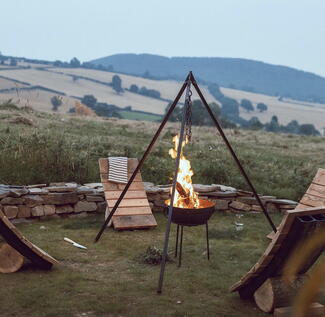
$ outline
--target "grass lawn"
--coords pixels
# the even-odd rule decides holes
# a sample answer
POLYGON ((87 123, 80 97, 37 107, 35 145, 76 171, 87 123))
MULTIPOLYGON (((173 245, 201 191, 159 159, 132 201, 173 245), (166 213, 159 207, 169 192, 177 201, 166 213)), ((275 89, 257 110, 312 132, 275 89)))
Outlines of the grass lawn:
MULTIPOLYGON (((268 242, 265 236, 271 229, 262 214, 250 214, 241 218, 245 228, 241 231, 236 231, 234 223, 236 215, 215 213, 210 220, 210 245, 211 257, 209 262, 206 258, 205 247, 205 226, 184 228, 183 257, 182 267, 178 269, 176 261, 167 264, 163 294, 157 295, 156 291, 160 267, 142 263, 139 258, 146 250, 148 246, 156 246, 162 249, 166 220, 163 214, 155 214, 159 225, 155 230, 139 231, 127 231, 119 232, 108 229, 96 245, 93 241, 103 221, 102 215, 93 215, 83 218, 75 218, 19 224, 18 228, 36 244, 61 261, 61 265, 53 267, 52 271, 43 271, 27 266, 21 271, 13 274, 0 274, 0 289, 1 317, 18 316, 30 317, 65 316, 189 316, 237 316, 270 316, 261 312, 251 303, 240 300, 238 294, 231 294, 228 290, 256 261, 264 251, 268 242), (87 251, 78 249, 63 241, 66 236, 88 247, 87 251)), ((172 226, 169 251, 173 254, 176 226, 172 226)), ((271 215, 277 225, 280 221, 281 215, 271 215)))
POLYGON ((119 114, 121 114, 124 120, 125 119, 134 120, 153 121, 157 121, 162 119, 162 116, 148 113, 137 112, 133 111, 119 111, 119 114))

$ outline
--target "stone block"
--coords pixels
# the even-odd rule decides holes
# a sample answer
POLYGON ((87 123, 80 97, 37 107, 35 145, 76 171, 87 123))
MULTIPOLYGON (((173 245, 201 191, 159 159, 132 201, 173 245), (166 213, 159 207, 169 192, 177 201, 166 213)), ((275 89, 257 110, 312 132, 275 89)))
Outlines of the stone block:
POLYGON ((44 212, 45 216, 51 216, 55 214, 56 213, 56 209, 54 205, 44 205, 44 212))
POLYGON ((148 200, 153 201, 161 199, 160 196, 161 198, 160 194, 154 194, 146 192, 148 193, 146 193, 147 195, 148 200))
POLYGON ((42 205, 38 205, 40 206, 36 206, 32 208, 31 209, 32 216, 42 216, 46 215, 44 213, 44 206, 42 205))
POLYGON ((197 184, 193 184, 194 191, 200 193, 206 193, 210 192, 217 191, 221 188, 217 185, 207 185, 197 184))
POLYGON ((22 202, 24 202, 22 198, 6 197, 2 199, 1 202, 2 205, 20 205, 24 203, 22 202))
POLYGON ((39 195, 26 195, 22 198, 24 199, 24 204, 27 206, 31 207, 35 207, 35 206, 43 204, 44 202, 43 198, 39 195))
POLYGON ((2 199, 8 196, 10 192, 9 189, 5 188, 0 188, 0 199, 2 199))
POLYGON ((229 207, 228 208, 229 202, 228 200, 221 200, 219 199, 215 201, 215 209, 218 210, 227 210, 229 207))
POLYGON ((96 191, 92 188, 90 188, 85 186, 81 186, 77 188, 77 193, 80 194, 94 194, 95 192, 96 191))
POLYGON ((233 198, 237 196, 237 193, 232 191, 212 191, 214 192, 210 192, 204 193, 204 194, 210 197, 225 198, 233 198))
POLYGON ((84 186, 89 187, 94 189, 103 187, 102 184, 103 183, 88 183, 84 184, 84 186))
POLYGON ((77 188, 76 186, 54 186, 52 187, 47 187, 46 189, 50 192, 56 192, 61 193, 70 192, 74 192, 78 189, 77 188))
POLYGON ((56 205, 73 204, 78 202, 79 201, 78 196, 76 193, 50 193, 50 194, 43 196, 44 202, 46 204, 52 205, 56 205))
POLYGON ((18 213, 17 218, 27 218, 31 217, 31 208, 27 206, 23 205, 19 205, 18 208, 18 213))
POLYGON ((261 206, 259 205, 251 205, 251 210, 253 211, 262 212, 263 211, 261 206))
POLYGON ((43 188, 30 188, 29 190, 29 194, 32 195, 44 195, 49 193, 47 189, 43 188))
POLYGON ((32 185, 28 185, 27 188, 30 189, 36 188, 39 189, 47 186, 47 184, 36 184, 32 185))
POLYGON ((166 205, 164 200, 156 200, 153 202, 156 207, 165 207, 166 205))
POLYGON ((280 210, 276 204, 272 203, 267 202, 269 203, 266 204, 266 208, 268 212, 280 212, 280 210))
POLYGON ((95 210, 99 213, 104 213, 106 209, 107 205, 106 201, 101 202, 97 203, 97 210, 95 210))
POLYGON ((149 187, 145 187, 145 189, 146 193, 151 194, 156 194, 161 192, 162 191, 161 188, 160 188, 156 186, 147 186, 149 187))
POLYGON ((7 217, 8 219, 12 219, 16 218, 19 210, 17 206, 4 206, 4 213, 7 217))
POLYGON ((171 199, 170 198, 170 193, 161 193, 160 195, 160 199, 163 200, 171 199))
POLYGON ((58 214, 70 213, 74 212, 74 208, 70 205, 69 204, 65 205, 61 205, 57 206, 56 207, 55 213, 58 214))
POLYGON ((100 202, 104 201, 104 197, 101 195, 86 195, 86 200, 90 202, 100 202))
POLYGON ((97 206, 95 202, 82 201, 78 201, 75 205, 74 207, 74 211, 78 213, 79 212, 93 212, 97 210, 97 206))
POLYGON ((10 188, 10 191, 9 196, 12 197, 18 198, 29 193, 29 190, 26 188, 10 188))
POLYGON ((242 211, 249 211, 251 210, 251 206, 238 201, 232 201, 229 205, 230 208, 242 211))

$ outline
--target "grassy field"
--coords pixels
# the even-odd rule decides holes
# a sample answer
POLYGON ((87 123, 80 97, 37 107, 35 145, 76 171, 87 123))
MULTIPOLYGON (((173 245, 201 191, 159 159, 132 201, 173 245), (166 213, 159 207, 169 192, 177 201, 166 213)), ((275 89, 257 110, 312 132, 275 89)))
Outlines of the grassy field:
MULTIPOLYGON (((84 95, 91 94, 95 96, 99 102, 105 102, 109 104, 114 104, 120 107, 124 107, 131 106, 135 110, 150 112, 158 114, 163 114, 168 102, 143 96, 126 91, 122 94, 117 94, 111 87, 87 80, 81 79, 74 81, 72 77, 64 74, 60 74, 49 71, 43 71, 31 68, 29 69, 3 70, 0 75, 10 78, 30 83, 32 85, 39 85, 64 93, 68 96, 84 97, 84 95)), ((36 103, 34 109, 38 109, 36 103)), ((108 75, 108 79, 112 78, 108 75)), ((31 103, 33 103, 33 99, 31 99, 31 103)))
POLYGON ((155 121, 160 121, 162 117, 157 115, 146 113, 131 111, 119 111, 119 114, 124 118, 122 119, 135 120, 150 121, 157 122, 155 121))
POLYGON ((297 120, 300 124, 305 123, 313 123, 317 129, 318 129, 322 132, 325 125, 324 121, 325 115, 325 105, 319 104, 304 104, 303 102, 289 101, 279 101, 278 97, 274 97, 260 94, 225 88, 221 88, 221 91, 226 95, 240 101, 244 98, 248 99, 256 106, 257 103, 264 102, 268 107, 268 111, 261 113, 257 110, 248 113, 247 111, 240 107, 240 116, 245 119, 249 119, 253 116, 258 117, 263 124, 270 121, 273 115, 279 116, 278 117, 280 124, 286 125, 293 120, 297 120))
MULTIPOLYGON (((65 115, 53 115, 35 111, 28 109, 16 109, 12 106, 0 106, 0 140, 1 144, 0 161, 0 183, 19 184, 44 183, 55 181, 75 181, 81 183, 99 181, 98 162, 99 157, 122 156, 141 158, 159 124, 150 122, 94 118, 84 118, 65 115), (24 118, 28 119, 29 123, 24 122, 24 118)), ((302 196, 319 167, 325 167, 325 138, 278 134, 240 130, 224 130, 259 193, 297 200, 302 196)), ((207 127, 192 127, 193 138, 191 143, 186 147, 185 152, 192 164, 195 174, 193 178, 194 183, 213 183, 230 185, 238 188, 249 189, 229 154, 220 136, 216 133, 216 129, 207 127)), ((168 149, 172 147, 172 135, 179 131, 179 124, 168 123, 142 169, 143 180, 163 184, 169 183, 173 174, 174 162, 168 154, 168 149)))
MULTIPOLYGON (((156 292, 160 267, 156 265, 150 265, 142 263, 142 257, 148 246, 156 246, 162 249, 166 219, 162 214, 155 214, 159 225, 155 230, 115 232, 111 229, 107 230, 97 244, 92 243, 104 219, 101 215, 61 220, 54 220, 18 225, 19 229, 36 244, 61 261, 61 266, 55 266, 51 271, 43 272, 29 266, 17 273, 0 276, 1 317, 59 317, 63 316, 83 317, 146 316, 201 317, 214 316, 223 317, 270 316, 261 312, 250 302, 240 300, 238 294, 229 293, 229 287, 234 283, 253 265, 263 252, 268 242, 265 235, 270 229, 262 214, 246 215, 241 219, 244 224, 243 231, 235 231, 235 214, 213 214, 210 223, 210 245, 211 257, 209 262, 206 258, 205 247, 205 232, 203 226, 184 229, 183 258, 182 267, 178 269, 176 261, 167 264, 163 293, 158 296, 156 292), (62 241, 65 236, 89 247, 87 251, 78 249, 62 241)), ((172 226, 169 251, 172 257, 175 238, 175 227, 172 226)), ((274 215, 275 222, 280 222, 280 215, 274 215)))
MULTIPOLYGON (((61 68, 49 67, 47 72, 35 68, 40 65, 27 64, 32 67, 28 69, 11 69, 1 70, 0 75, 10 78, 30 83, 32 85, 39 85, 65 93, 68 99, 74 96, 81 97, 87 94, 93 94, 100 102, 104 102, 122 107, 132 106, 133 110, 149 112, 161 115, 165 110, 167 103, 168 102, 143 96, 126 91, 121 94, 116 94, 110 86, 83 79, 73 80, 72 76, 82 76, 94 80, 98 80, 106 83, 110 83, 115 73, 89 69, 79 68, 61 68)), ((236 99, 240 101, 244 98, 251 100, 255 106, 259 102, 267 103, 268 111, 261 113, 259 111, 247 112, 241 108, 239 113, 244 119, 249 119, 253 116, 257 117, 264 123, 269 121, 273 115, 278 116, 280 124, 286 124, 292 120, 297 120, 300 124, 305 123, 313 123, 322 133, 324 126, 323 119, 325 115, 325 106, 313 103, 307 104, 302 102, 290 101, 280 101, 275 97, 233 89, 225 88, 220 89, 225 95, 236 99)), ((174 99, 182 83, 171 80, 154 80, 128 75, 118 74, 122 80, 122 88, 128 88, 133 84, 160 91, 161 97, 170 100, 174 99)), ((22 104, 26 100, 38 110, 47 111, 51 111, 51 105, 49 100, 41 100, 47 104, 42 106, 37 93, 28 95, 29 100, 22 94, 22 104)), ((0 79, 0 89, 14 87, 18 85, 12 81, 0 79)), ((216 101, 213 96, 209 93, 206 87, 202 86, 202 90, 208 102, 216 101)), ((0 94, 0 99, 16 98, 16 91, 7 95, 0 94)), ((193 99, 198 98, 194 92, 193 99)), ((62 106, 61 112, 67 110, 62 106)))

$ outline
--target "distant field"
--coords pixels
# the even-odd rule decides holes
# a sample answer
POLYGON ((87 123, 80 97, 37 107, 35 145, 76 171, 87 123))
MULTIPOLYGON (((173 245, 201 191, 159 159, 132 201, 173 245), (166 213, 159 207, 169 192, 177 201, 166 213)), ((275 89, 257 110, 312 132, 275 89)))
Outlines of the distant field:
POLYGON ((294 103, 286 101, 280 101, 275 97, 269 96, 237 90, 225 88, 221 88, 221 91, 226 95, 239 101, 245 98, 251 100, 255 107, 257 103, 262 102, 268 105, 268 111, 261 113, 259 111, 247 112, 240 107, 240 116, 246 119, 250 119, 253 115, 259 118, 261 122, 265 123, 270 121, 271 117, 274 115, 278 116, 279 122, 282 124, 286 124, 293 120, 297 120, 300 124, 305 123, 310 123, 314 124, 316 128, 322 131, 325 125, 325 105, 313 104, 306 105, 301 102, 294 103))
MULTIPOLYGON (((14 81, 9 80, 2 78, 0 78, 0 90, 4 89, 17 88, 26 87, 26 85, 14 82, 14 81)), ((0 75, 2 74, 1 72, 0 75)))
POLYGON ((92 94, 101 102, 105 102, 110 104, 114 104, 120 107, 124 107, 131 106, 135 110, 150 112, 158 114, 163 114, 167 105, 165 101, 155 99, 128 92, 127 91, 122 94, 117 94, 111 87, 93 82, 88 80, 80 79, 74 81, 71 76, 47 71, 43 71, 35 69, 18 69, 14 70, 5 70, 1 71, 0 75, 17 80, 19 80, 30 83, 32 85, 39 85, 65 93, 68 96, 73 96, 82 97, 87 94, 92 94))
MULTIPOLYGON (((53 96, 57 96, 57 94, 40 90, 32 90, 28 91, 16 89, 18 90, 14 93, 0 93, 0 103, 4 102, 11 99, 13 103, 17 104, 19 106, 30 106, 38 110, 46 112, 52 112, 52 105, 50 100, 53 96)), ((62 113, 67 113, 70 108, 74 107, 75 102, 77 99, 72 98, 65 96, 60 96, 63 104, 59 107, 57 112, 62 113)))
MULTIPOLYGON (((122 81, 122 88, 129 88, 132 84, 136 84, 140 88, 144 86, 147 88, 157 90, 161 93, 161 97, 165 99, 173 100, 181 87, 182 83, 177 81, 171 80, 157 80, 147 79, 139 77, 128 75, 118 74, 122 81)), ((97 70, 86 69, 80 68, 74 69, 58 68, 54 68, 50 70, 63 72, 63 73, 83 76, 102 81, 109 83, 112 81, 112 77, 117 73, 97 70)), ((207 100, 209 102, 215 101, 214 97, 204 87, 202 89, 207 100)), ((186 75, 184 74, 184 80, 186 75)))
POLYGON ((156 121, 161 120, 162 117, 158 115, 144 113, 131 111, 120 111, 119 114, 121 114, 124 120, 125 119, 133 120, 152 121, 156 121))
MULTIPOLYGON (((115 73, 81 68, 61 68, 49 67, 47 71, 43 71, 35 68, 45 66, 38 64, 24 63, 19 66, 32 66, 28 69, 9 69, 0 70, 0 75, 11 79, 29 83, 31 85, 38 85, 61 92, 66 94, 65 103, 59 110, 61 112, 68 111, 76 97, 80 98, 87 94, 91 94, 95 96, 98 101, 116 105, 123 108, 129 106, 134 110, 148 112, 159 115, 163 115, 168 102, 144 96, 126 91, 122 94, 118 94, 110 87, 104 84, 98 83, 91 80, 97 80, 106 83, 110 83, 115 73), (73 80, 72 75, 80 76, 91 79, 81 79, 73 80)), ((256 116, 264 123, 269 122, 273 115, 277 116, 281 124, 286 124, 292 120, 297 120, 300 124, 305 123, 313 123, 318 130, 323 131, 325 114, 325 105, 309 103, 305 103, 293 100, 288 100, 280 101, 275 97, 233 89, 225 88, 221 88, 222 92, 226 95, 240 101, 245 98, 251 100, 255 106, 260 102, 267 104, 268 108, 267 112, 262 113, 255 111, 249 113, 242 109, 240 111, 241 116, 246 119, 256 116)), ((129 88, 133 83, 140 87, 144 86, 150 89, 155 89, 159 91, 163 99, 173 100, 180 88, 182 83, 172 80, 154 80, 128 75, 118 74, 122 80, 122 88, 129 88)), ((53 94, 39 91, 25 92, 16 90, 9 93, 0 93, 0 100, 4 100, 12 98, 19 101, 19 104, 29 104, 37 109, 45 111, 51 111, 52 106, 50 100, 53 94)), ((17 88, 25 86, 12 81, 0 78, 0 89, 17 88)), ((203 85, 202 90, 208 102, 216 101, 203 85)), ((139 117, 139 114, 131 114, 125 111, 124 116, 130 119, 139 117)), ((199 98, 193 89, 193 99, 199 98)))

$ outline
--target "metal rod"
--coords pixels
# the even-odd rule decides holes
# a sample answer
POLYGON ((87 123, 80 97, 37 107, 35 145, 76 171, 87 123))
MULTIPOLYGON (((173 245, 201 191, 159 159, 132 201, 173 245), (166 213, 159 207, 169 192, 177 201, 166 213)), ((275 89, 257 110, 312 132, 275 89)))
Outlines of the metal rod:
POLYGON ((241 173, 245 179, 247 183, 251 189, 258 203, 261 207, 264 214, 272 228, 275 233, 277 232, 276 226, 275 226, 266 209, 249 178, 238 158, 229 142, 220 125, 213 113, 196 82, 196 81, 192 73, 190 71, 190 79, 197 92, 206 108, 212 119, 216 127, 224 141, 226 145, 238 167, 241 173))
POLYGON ((182 224, 181 228, 181 232, 180 243, 179 260, 178 267, 181 267, 182 259, 182 253, 183 237, 183 230, 184 226, 182 224))
POLYGON ((177 104, 183 93, 185 89, 188 85, 189 75, 188 75, 181 88, 175 99, 169 109, 150 143, 143 155, 124 189, 116 202, 109 215, 105 220, 105 221, 97 235, 95 239, 95 243, 99 240, 107 225, 113 216, 119 205, 121 201, 124 197, 130 186, 147 157, 156 141, 166 123, 177 104))
MULTIPOLYGON (((170 203, 168 210, 168 219, 165 233, 165 237, 163 253, 162 259, 159 279, 157 293, 160 294, 162 290, 163 281, 166 261, 167 254, 168 250, 168 246, 170 230, 172 215, 174 200, 176 189, 176 185, 179 167, 181 152, 182 148, 182 144, 184 136, 185 125, 187 109, 190 105, 189 100, 191 81, 189 79, 187 82, 185 99, 185 103, 183 107, 183 112, 180 133, 179 142, 177 151, 177 155, 175 163, 175 169, 173 181, 172 188, 170 203)), ((191 73, 189 73, 188 78, 190 78, 191 73)))
POLYGON ((179 232, 179 226, 177 223, 177 228, 176 239, 175 252, 174 256, 176 259, 178 251, 178 246, 179 232))
POLYGON ((206 236, 207 252, 207 256, 208 260, 210 260, 210 256, 209 243, 209 237, 208 226, 208 222, 206 222, 206 236))

